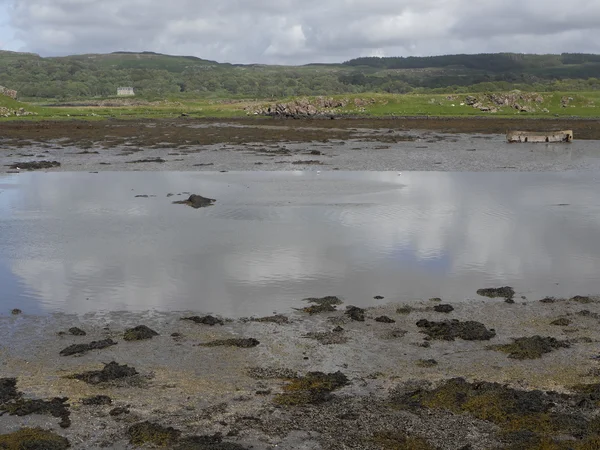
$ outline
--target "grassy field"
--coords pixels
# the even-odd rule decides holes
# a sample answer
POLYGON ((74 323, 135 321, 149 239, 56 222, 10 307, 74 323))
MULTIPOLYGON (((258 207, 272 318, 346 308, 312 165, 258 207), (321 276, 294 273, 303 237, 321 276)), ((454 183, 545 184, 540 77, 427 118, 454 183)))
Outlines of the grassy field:
MULTIPOLYGON (((326 109, 322 112, 343 116, 385 117, 404 116, 461 117, 543 118, 566 117, 592 118, 600 117, 600 91, 583 93, 555 92, 551 93, 529 94, 524 93, 525 99, 516 101, 530 111, 519 111, 512 106, 499 107, 491 103, 487 94, 472 94, 482 106, 490 105, 496 108, 496 112, 483 112, 478 108, 469 105, 465 102, 467 94, 446 94, 442 95, 420 94, 395 95, 381 94, 340 95, 332 98, 344 101, 346 106, 326 109), (537 97, 537 102, 531 99, 537 97)), ((293 102, 300 99, 291 98, 274 101, 238 100, 208 100, 175 98, 159 101, 147 101, 137 98, 131 100, 117 99, 93 100, 81 105, 73 104, 67 106, 45 103, 22 103, 0 95, 0 109, 4 107, 12 111, 22 108, 36 114, 29 116, 18 116, 0 117, 0 121, 19 120, 46 120, 69 119, 98 120, 108 119, 175 118, 183 115, 199 118, 229 118, 255 116, 254 112, 273 104, 293 102), (102 105, 109 102, 110 106, 102 105)), ((318 99, 309 97, 307 101, 316 103, 318 99)), ((495 93, 501 97, 512 93, 495 93)))

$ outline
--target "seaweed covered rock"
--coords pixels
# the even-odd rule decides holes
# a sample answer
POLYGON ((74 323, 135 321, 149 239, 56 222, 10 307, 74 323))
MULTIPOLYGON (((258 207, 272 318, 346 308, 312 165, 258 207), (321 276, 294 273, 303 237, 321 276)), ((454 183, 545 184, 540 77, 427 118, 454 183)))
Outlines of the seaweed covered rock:
POLYGON ((223 442, 223 438, 221 434, 218 433, 214 435, 210 435, 190 436, 180 439, 179 443, 175 448, 175 450, 250 450, 246 447, 239 444, 228 442, 223 442))
POLYGON ((536 334, 535 336, 518 338, 513 340, 513 343, 509 344, 492 346, 491 349, 500 351, 509 354, 509 358, 522 360, 527 359, 537 359, 542 357, 542 355, 553 351, 557 349, 570 347, 569 342, 561 341, 551 337, 542 337, 536 334))
POLYGON ((187 205, 196 209, 204 207, 211 206, 217 200, 204 197, 196 194, 192 194, 187 200, 172 202, 175 204, 182 204, 187 205))
POLYGON ((224 339, 211 341, 207 343, 199 344, 201 346, 205 347, 228 346, 242 348, 250 348, 258 346, 260 343, 257 339, 251 338, 232 338, 228 339, 224 339))
POLYGON ((76 336, 86 336, 87 333, 83 330, 77 327, 73 327, 68 330, 69 334, 76 336))
POLYGON ((17 391, 16 386, 17 381, 16 378, 0 378, 0 405, 11 400, 17 399, 17 398, 21 397, 21 393, 17 391))
POLYGON ((571 320, 570 320, 566 318, 560 318, 555 320, 550 323, 551 325, 560 326, 568 326, 571 324, 571 320))
POLYGON ((93 341, 87 344, 74 344, 62 350, 60 353, 61 356, 69 356, 77 354, 82 354, 92 350, 98 350, 106 348, 118 344, 109 338, 104 340, 98 341, 93 341))
POLYGON ((454 307, 448 304, 437 304, 439 305, 435 305, 433 308, 435 312, 445 313, 449 313, 453 311, 454 311, 454 307))
POLYGON ((30 399, 19 398, 10 402, 0 405, 0 411, 15 416, 24 416, 32 414, 37 414, 50 415, 61 419, 59 425, 64 428, 71 426, 69 406, 66 402, 68 398, 64 397, 62 398, 54 398, 50 400, 30 399))
POLYGON ((288 317, 283 315, 277 314, 275 315, 257 318, 252 318, 251 321, 255 322, 266 323, 287 324, 290 322, 288 317))
POLYGON ((436 447, 432 446, 423 438, 416 436, 409 435, 400 431, 379 431, 373 434, 372 443, 377 446, 378 449, 385 450, 436 450, 436 447))
POLYGON ((15 308, 11 310, 11 314, 14 315, 18 315, 22 314, 22 310, 17 308, 15 308))
POLYGON ((326 312, 333 312, 337 310, 336 306, 343 303, 338 297, 332 296, 328 296, 320 298, 307 298, 303 300, 307 302, 312 303, 312 305, 301 309, 303 311, 311 315, 326 312))
POLYGON ((365 309, 353 306, 348 306, 346 309, 345 313, 351 320, 358 321, 365 321, 365 309))
POLYGON ((375 319, 376 322, 383 323, 393 323, 397 322, 393 319, 387 316, 383 315, 376 318, 375 319))
POLYGON ((83 405, 92 406, 101 406, 110 405, 112 404, 112 400, 109 396, 103 395, 97 395, 91 397, 83 398, 81 401, 83 405))
POLYGON ((312 372, 307 373, 304 377, 290 379, 288 384, 283 388, 284 392, 275 396, 274 403, 281 405, 293 405, 316 404, 329 400, 332 392, 347 385, 349 381, 347 377, 339 371, 334 373, 312 372))
POLYGON ((39 428, 23 428, 9 434, 0 434, 0 448, 7 450, 64 450, 70 447, 69 440, 53 432, 39 428))
POLYGON ((89 371, 73 375, 70 377, 91 384, 97 384, 112 381, 119 379, 133 376, 138 374, 135 368, 125 365, 121 365, 113 361, 105 365, 105 367, 101 370, 89 371))
POLYGON ((165 427, 161 425, 147 421, 132 425, 128 428, 127 433, 130 444, 138 446, 141 446, 150 444, 159 447, 172 447, 179 439, 181 432, 175 428, 169 427, 165 427))
POLYGON ((52 168, 61 166, 61 163, 57 161, 49 161, 43 160, 41 161, 17 162, 9 166, 11 169, 30 170, 35 170, 52 168))
POLYGON ((124 340, 129 341, 135 341, 151 339, 155 336, 157 336, 160 334, 145 325, 140 325, 130 329, 126 329, 124 333, 124 340))
MULTIPOLYGON (((443 409, 459 414, 466 413, 478 419, 492 422, 506 432, 530 432, 543 439, 550 440, 555 436, 572 436, 580 439, 597 434, 599 428, 596 419, 592 419, 578 408, 569 408, 570 398, 557 393, 537 390, 518 390, 502 384, 486 382, 469 383, 464 378, 454 378, 445 381, 433 389, 424 387, 402 388, 392 394, 391 402, 395 407, 411 410, 424 408, 429 409, 443 409), (557 404, 561 404, 562 408, 555 409, 557 404)), ((589 448, 574 446, 565 448, 589 448)), ((542 448, 559 448, 563 447, 538 447, 542 448)), ((539 448, 537 447, 520 447, 524 448, 539 448)))
POLYGON ((338 327, 329 332, 310 332, 304 335, 305 338, 313 339, 319 342, 324 345, 342 344, 347 342, 348 339, 344 332, 344 328, 338 327))
POLYGON ((496 335, 495 330, 486 328, 482 323, 474 321, 467 321, 461 322, 457 320, 435 322, 422 319, 415 324, 428 336, 433 339, 453 341, 457 338, 465 340, 489 340, 496 335))
POLYGON ((194 316, 182 318, 180 320, 192 321, 193 322, 199 324, 203 324, 211 326, 217 325, 224 325, 224 321, 220 319, 210 315, 205 315, 207 316, 194 316))
POLYGON ((485 288, 477 290, 478 295, 487 297, 492 298, 504 298, 508 301, 513 299, 515 292, 513 288, 509 286, 503 286, 505 287, 493 288, 485 288))

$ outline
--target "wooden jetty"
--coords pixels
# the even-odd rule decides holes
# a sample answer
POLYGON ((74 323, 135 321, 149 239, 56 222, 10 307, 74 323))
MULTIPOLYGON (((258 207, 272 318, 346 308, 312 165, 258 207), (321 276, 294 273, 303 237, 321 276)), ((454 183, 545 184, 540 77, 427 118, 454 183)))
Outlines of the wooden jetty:
POLYGON ((573 130, 563 130, 561 131, 538 132, 520 131, 512 131, 507 133, 507 140, 511 143, 546 143, 569 142, 573 140, 573 130))

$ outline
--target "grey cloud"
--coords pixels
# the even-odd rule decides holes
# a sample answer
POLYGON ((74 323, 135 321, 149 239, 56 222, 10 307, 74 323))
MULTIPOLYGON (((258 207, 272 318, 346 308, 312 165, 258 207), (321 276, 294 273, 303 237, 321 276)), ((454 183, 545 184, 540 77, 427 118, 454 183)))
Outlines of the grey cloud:
POLYGON ((600 51, 600 42, 592 38, 600 32, 600 2, 585 0, 572 0, 567 7, 557 0, 536 0, 518 1, 481 0, 475 3, 464 0, 266 0, 225 0, 219 1, 171 0, 167 2, 146 0, 0 0, 0 4, 11 5, 9 23, 28 50, 50 55, 128 50, 132 51, 147 50, 175 54, 189 54, 220 61, 247 63, 297 63, 335 61, 366 55, 422 55, 505 51, 526 52, 600 51))

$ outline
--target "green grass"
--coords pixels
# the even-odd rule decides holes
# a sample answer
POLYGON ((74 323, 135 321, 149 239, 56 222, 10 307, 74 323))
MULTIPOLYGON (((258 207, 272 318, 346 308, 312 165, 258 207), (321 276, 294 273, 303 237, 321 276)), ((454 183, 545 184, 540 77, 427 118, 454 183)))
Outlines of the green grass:
MULTIPOLYGON (((404 116, 477 117, 528 118, 544 118, 567 117, 593 118, 600 117, 600 91, 571 93, 567 92, 540 93, 544 102, 535 104, 536 112, 519 112, 508 107, 502 107, 495 113, 484 112, 467 105, 462 105, 467 94, 409 94, 403 95, 381 94, 362 94, 333 96, 334 98, 347 100, 347 105, 342 108, 336 108, 335 112, 340 115, 376 117, 404 116), (561 100, 564 96, 573 98, 567 107, 562 107, 561 100), (355 99, 369 102, 364 106, 356 106, 355 99)), ((17 120, 55 120, 67 119, 100 120, 109 118, 126 119, 161 118, 176 118, 184 114, 196 118, 231 118, 248 116, 246 108, 257 108, 274 103, 294 101, 294 98, 261 101, 251 100, 227 100, 176 98, 146 105, 111 107, 57 106, 51 107, 36 103, 24 103, 15 101, 7 97, 0 96, 0 106, 14 110, 22 107, 38 114, 34 116, 1 118, 0 121, 17 120)), ((483 94, 472 94, 477 97, 483 94)))

